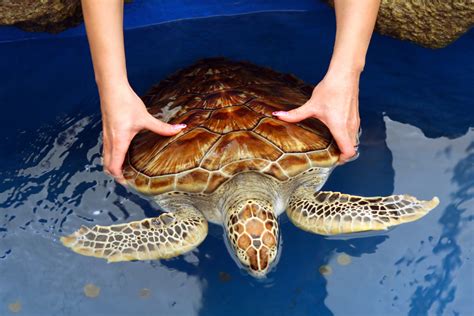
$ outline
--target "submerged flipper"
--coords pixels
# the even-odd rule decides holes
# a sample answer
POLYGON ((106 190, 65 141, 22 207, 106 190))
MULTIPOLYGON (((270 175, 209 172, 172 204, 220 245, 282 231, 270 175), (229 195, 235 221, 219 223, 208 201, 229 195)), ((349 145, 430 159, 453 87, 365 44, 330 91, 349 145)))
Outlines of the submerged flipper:
POLYGON ((108 226, 95 226, 91 228, 83 226, 77 231, 67 237, 61 237, 61 241, 65 246, 82 255, 91 256, 107 259, 108 262, 113 262, 135 260, 148 260, 170 258, 184 253, 198 246, 206 237, 208 228, 206 220, 200 212, 191 207, 186 207, 172 213, 165 213, 157 217, 123 224, 108 226))
POLYGON ((329 192, 325 191, 315 192, 307 188, 298 188, 290 199, 287 214, 290 219, 297 227, 310 232, 325 235, 331 235, 376 230, 384 230, 392 226, 414 221, 424 216, 440 202, 435 196, 431 201, 421 201, 409 195, 395 195, 384 197, 367 197, 353 196, 336 192, 329 192))

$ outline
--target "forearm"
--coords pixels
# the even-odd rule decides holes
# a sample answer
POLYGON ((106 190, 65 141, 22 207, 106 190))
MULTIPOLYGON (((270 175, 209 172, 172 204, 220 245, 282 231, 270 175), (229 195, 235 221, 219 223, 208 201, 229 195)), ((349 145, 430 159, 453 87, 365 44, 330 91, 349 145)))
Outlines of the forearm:
POLYGON ((113 89, 119 86, 128 84, 125 58, 123 34, 123 0, 82 0, 82 5, 85 23, 94 67, 95 77, 100 93, 113 89))
POLYGON ((360 121, 358 108, 359 78, 365 64, 365 57, 375 23, 379 6, 379 0, 335 0, 337 30, 333 53, 328 71, 325 77, 314 89, 311 97, 305 104, 288 112, 280 111, 272 113, 287 122, 298 122, 310 117, 317 118, 328 127, 340 150, 339 163, 344 163, 357 156, 358 136, 360 121))
POLYGON ((329 73, 350 73, 358 75, 362 72, 365 64, 365 58, 375 23, 379 7, 380 0, 334 0, 336 15, 336 20, 337 28, 334 49, 329 69, 329 73))
POLYGON ((130 143, 135 135, 140 131, 145 129, 164 136, 169 136, 177 134, 186 126, 182 124, 170 125, 154 118, 148 111, 144 103, 132 89, 128 83, 125 58, 123 34, 123 0, 82 0, 83 13, 94 67, 95 77, 99 90, 102 114, 103 132, 103 154, 104 170, 113 176, 121 183, 125 183, 122 172, 123 163, 130 143))

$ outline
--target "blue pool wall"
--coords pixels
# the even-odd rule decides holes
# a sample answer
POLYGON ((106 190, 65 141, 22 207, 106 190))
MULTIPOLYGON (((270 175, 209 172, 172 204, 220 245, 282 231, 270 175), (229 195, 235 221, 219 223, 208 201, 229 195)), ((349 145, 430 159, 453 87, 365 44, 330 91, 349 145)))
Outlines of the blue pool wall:
MULTIPOLYGON (((238 1, 228 0, 202 0, 198 1, 186 0, 133 0, 132 2, 125 5, 124 14, 124 29, 126 30, 186 19, 192 19, 216 16, 225 16, 259 12, 280 11, 305 11, 328 10, 327 6, 321 2, 316 0, 245 0, 238 1)), ((0 27, 0 43, 4 42, 30 39, 68 37, 85 35, 85 26, 82 24, 78 26, 70 28, 58 34, 51 34, 43 32, 26 32, 14 26, 6 26, 0 27)))
MULTIPOLYGON (((247 60, 285 72, 290 72, 314 84, 324 76, 330 58, 335 30, 334 15, 332 9, 322 5, 313 10, 293 11, 288 12, 292 19, 281 18, 280 11, 273 13, 272 28, 267 27, 268 21, 259 13, 250 13, 243 16, 218 16, 193 20, 181 20, 139 28, 130 28, 125 34, 129 80, 139 95, 168 74, 203 57, 222 56, 239 60, 247 60), (222 25, 219 29, 214 28, 216 24, 222 25), (151 65, 148 60, 157 60, 151 65), (224 26, 227 32, 220 32, 224 26)), ((365 97, 379 103, 382 111, 396 116, 401 111, 412 111, 412 119, 425 126, 427 135, 433 137, 445 136, 454 137, 465 133, 474 116, 471 110, 466 116, 465 109, 474 107, 472 97, 465 89, 472 89, 472 76, 466 74, 473 71, 473 64, 467 56, 474 56, 473 44, 474 33, 472 30, 446 48, 437 50, 424 48, 412 43, 374 34, 360 86, 360 97, 362 111, 365 97), (401 108, 394 92, 384 94, 384 90, 391 89, 395 86, 401 96, 412 94, 412 103, 401 108), (419 85, 414 89, 411 80, 393 82, 390 78, 400 72, 401 77, 416 78, 419 85), (453 123, 453 127, 433 129, 432 119, 443 120, 453 123), (434 98, 424 98, 429 94, 437 94, 436 104, 425 102, 434 98), (401 72, 399 66, 400 61, 408 66, 401 72), (453 78, 457 79, 459 84, 453 84, 453 78)), ((59 115, 76 111, 96 111, 98 99, 86 37, 82 33, 75 36, 42 35, 35 39, 11 41, 0 43, 0 71, 3 76, 0 97, 2 107, 8 108, 8 114, 0 116, 0 132, 4 133, 13 129, 28 130, 53 121, 59 115)), ((4 143, 2 151, 8 151, 9 143, 4 143)), ((272 16, 268 11, 264 17, 272 16)))

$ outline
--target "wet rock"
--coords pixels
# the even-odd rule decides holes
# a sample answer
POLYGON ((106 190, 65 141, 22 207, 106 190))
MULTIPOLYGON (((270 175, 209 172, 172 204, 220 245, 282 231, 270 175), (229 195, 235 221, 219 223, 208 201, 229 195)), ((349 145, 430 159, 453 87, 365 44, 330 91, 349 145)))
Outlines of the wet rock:
POLYGON ((0 25, 14 25, 28 31, 41 31, 55 33, 60 32, 70 27, 76 26, 82 22, 82 14, 80 0, 2 0, 0 4, 0 25))
POLYGON ((219 272, 219 280, 224 283, 226 283, 232 280, 232 278, 230 274, 225 272, 219 272))
POLYGON ((341 265, 349 265, 351 262, 351 257, 348 255, 344 253, 341 253, 337 258, 337 263, 341 265))
POLYGON ((145 299, 150 297, 151 293, 151 290, 147 288, 144 288, 140 290, 139 295, 140 297, 145 299))
MULTIPOLYGON (((27 31, 38 32, 58 33, 82 23, 83 21, 81 2, 80 0, 0 0, 0 25, 12 25, 17 26, 27 31)), ((125 4, 133 2, 133 0, 125 0, 125 4)))
POLYGON ((21 311, 22 307, 22 305, 20 301, 18 299, 16 302, 12 303, 9 304, 8 307, 11 313, 19 313, 21 311))
POLYGON ((332 270, 331 266, 327 265, 323 265, 319 267, 319 270, 320 274, 324 275, 325 276, 332 274, 332 270))
MULTIPOLYGON (((470 29, 474 23, 474 1, 470 0, 460 0, 446 1, 438 0, 434 1, 424 0, 382 0, 376 24, 376 31, 381 34, 391 36, 399 39, 412 41, 422 46, 432 48, 441 48, 446 46, 458 38, 470 29)), ((325 0, 329 3, 333 6, 333 0, 325 0)))
POLYGON ((96 286, 95 284, 89 283, 85 285, 83 289, 85 296, 89 297, 90 298, 95 298, 99 296, 100 292, 100 287, 96 286))

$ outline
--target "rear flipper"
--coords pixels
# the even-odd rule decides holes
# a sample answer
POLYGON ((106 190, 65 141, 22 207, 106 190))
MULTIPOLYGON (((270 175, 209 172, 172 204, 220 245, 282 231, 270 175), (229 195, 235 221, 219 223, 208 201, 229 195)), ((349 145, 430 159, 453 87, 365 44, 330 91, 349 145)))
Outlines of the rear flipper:
POLYGON ((385 230, 389 227, 417 220, 425 215, 439 204, 437 196, 430 201, 421 201, 409 195, 395 195, 384 197, 367 197, 353 196, 336 192, 321 191, 315 192, 303 187, 296 190, 290 198, 287 214, 290 219, 297 227, 310 232, 325 235, 329 235, 376 230, 385 230))
POLYGON ((207 222, 201 213, 189 205, 172 213, 165 213, 157 217, 123 224, 108 226, 95 226, 91 228, 83 226, 77 231, 67 237, 61 237, 61 241, 65 246, 82 255, 91 256, 107 259, 108 262, 113 262, 135 260, 149 260, 169 258, 182 254, 198 246, 206 237, 208 228, 207 222))

